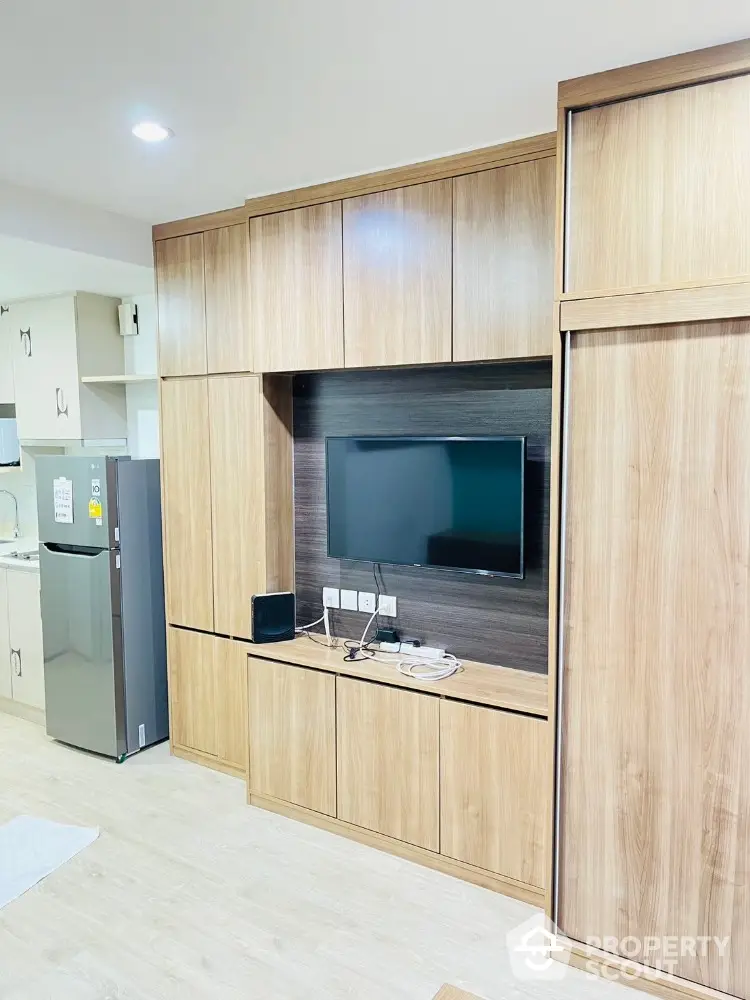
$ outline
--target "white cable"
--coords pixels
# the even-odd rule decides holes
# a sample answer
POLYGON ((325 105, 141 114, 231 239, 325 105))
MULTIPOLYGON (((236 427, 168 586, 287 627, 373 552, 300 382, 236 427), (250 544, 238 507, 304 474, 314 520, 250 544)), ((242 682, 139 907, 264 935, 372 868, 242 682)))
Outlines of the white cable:
POLYGON ((324 613, 319 619, 307 625, 295 628, 295 632, 300 633, 304 632, 309 629, 327 620, 328 614, 328 608, 324 608, 324 613))
POLYGON ((438 681, 450 677, 461 669, 461 662, 451 654, 447 653, 440 659, 432 660, 421 658, 407 658, 399 661, 397 667, 400 673, 408 677, 424 681, 438 681))
POLYGON ((328 646, 330 647, 333 645, 330 627, 329 614, 329 608, 326 606, 324 609, 324 613, 323 617, 328 646))

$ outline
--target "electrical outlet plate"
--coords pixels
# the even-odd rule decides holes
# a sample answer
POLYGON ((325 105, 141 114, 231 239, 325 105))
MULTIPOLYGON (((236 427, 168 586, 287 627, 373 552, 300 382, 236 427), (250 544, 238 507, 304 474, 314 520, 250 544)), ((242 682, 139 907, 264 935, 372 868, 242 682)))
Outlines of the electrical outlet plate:
POLYGON ((341 609, 356 611, 358 610, 358 592, 354 590, 341 589, 341 609))
POLYGON ((390 617, 397 617, 397 598, 393 596, 383 595, 381 594, 379 598, 378 611, 381 616, 390 617))
POLYGON ((323 607, 338 609, 340 606, 339 588, 323 587, 323 607))
POLYGON ((362 612, 373 613, 376 607, 375 600, 375 594, 368 592, 359 592, 358 599, 358 603, 359 611, 362 612))

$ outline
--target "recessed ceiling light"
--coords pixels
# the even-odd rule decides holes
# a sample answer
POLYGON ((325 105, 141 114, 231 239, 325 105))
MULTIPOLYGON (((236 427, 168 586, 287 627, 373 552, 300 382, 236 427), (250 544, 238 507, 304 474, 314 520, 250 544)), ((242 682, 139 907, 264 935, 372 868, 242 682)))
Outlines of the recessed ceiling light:
POLYGON ((134 126, 132 130, 133 135, 146 142, 160 142, 172 136, 173 134, 172 130, 154 122, 142 122, 134 126))

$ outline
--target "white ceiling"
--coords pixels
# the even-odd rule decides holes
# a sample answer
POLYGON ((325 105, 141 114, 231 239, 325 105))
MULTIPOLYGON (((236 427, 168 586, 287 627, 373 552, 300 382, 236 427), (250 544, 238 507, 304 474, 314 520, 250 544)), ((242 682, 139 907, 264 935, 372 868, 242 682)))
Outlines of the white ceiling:
POLYGON ((750 5, 744 0, 452 0, 118 0, 1 0, 0 17, 0 178, 151 222, 237 205, 246 197, 399 164, 554 129, 557 80, 750 35, 750 5), (142 144, 129 135, 132 123, 152 117, 175 130, 175 139, 159 147, 142 144))

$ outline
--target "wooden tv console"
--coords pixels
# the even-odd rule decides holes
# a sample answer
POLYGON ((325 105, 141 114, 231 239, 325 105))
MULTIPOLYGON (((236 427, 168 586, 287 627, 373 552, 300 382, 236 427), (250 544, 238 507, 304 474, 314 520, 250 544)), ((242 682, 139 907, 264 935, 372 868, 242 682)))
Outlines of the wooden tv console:
POLYGON ((477 663, 465 663, 462 672, 440 682, 421 682, 405 677, 392 665, 374 661, 348 661, 343 648, 331 649, 303 636, 291 642, 254 646, 248 658, 249 764, 247 782, 249 804, 268 809, 536 904, 543 904, 546 873, 548 738, 547 676, 477 663))

